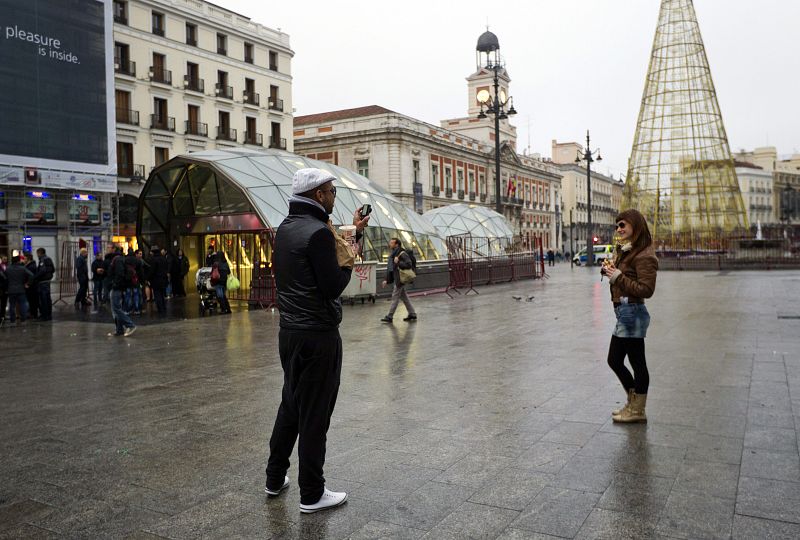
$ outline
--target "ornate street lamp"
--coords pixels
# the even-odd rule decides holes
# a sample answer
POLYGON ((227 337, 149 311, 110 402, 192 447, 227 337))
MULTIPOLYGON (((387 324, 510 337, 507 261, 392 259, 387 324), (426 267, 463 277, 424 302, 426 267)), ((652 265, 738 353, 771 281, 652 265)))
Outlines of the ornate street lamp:
POLYGON ((496 35, 487 30, 479 37, 476 49, 477 70, 484 69, 491 70, 493 74, 493 83, 494 95, 490 94, 487 90, 483 90, 478 93, 477 98, 481 105, 478 119, 486 119, 488 114, 494 115, 495 155, 495 195, 496 211, 502 215, 500 169, 500 120, 504 120, 517 113, 513 105, 513 98, 506 95, 499 87, 499 73, 504 71, 505 67, 501 59, 499 41, 496 35))
POLYGON ((591 163, 595 160, 593 156, 597 156, 596 161, 602 161, 599 148, 594 151, 590 151, 590 139, 589 130, 587 130, 586 141, 586 147, 582 156, 579 151, 575 159, 575 163, 580 164, 582 160, 586 162, 587 178, 587 266, 593 266, 594 262, 593 248, 594 240, 592 221, 591 190, 591 163))

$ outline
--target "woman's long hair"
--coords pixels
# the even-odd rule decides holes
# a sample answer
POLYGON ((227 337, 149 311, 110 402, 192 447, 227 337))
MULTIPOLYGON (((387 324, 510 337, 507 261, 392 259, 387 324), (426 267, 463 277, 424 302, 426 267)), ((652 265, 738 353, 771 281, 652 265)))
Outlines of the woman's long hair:
POLYGON ((652 244, 652 237, 645 218, 638 210, 632 209, 628 209, 619 213, 615 219, 616 223, 623 219, 633 227, 633 234, 631 238, 632 252, 636 253, 640 252, 648 247, 652 244))

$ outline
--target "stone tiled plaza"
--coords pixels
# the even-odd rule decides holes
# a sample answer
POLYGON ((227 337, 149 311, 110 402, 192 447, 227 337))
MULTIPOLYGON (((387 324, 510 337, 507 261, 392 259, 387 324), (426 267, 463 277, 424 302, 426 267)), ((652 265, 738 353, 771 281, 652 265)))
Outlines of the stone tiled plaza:
POLYGON ((276 351, 278 314, 270 311, 240 311, 231 316, 154 322, 142 325, 131 339, 108 338, 111 325, 73 319, 1 329, 0 386, 0 538, 506 538, 800 538, 800 464, 797 429, 800 415, 800 272, 661 272, 655 298, 648 305, 653 318, 647 343, 651 382, 647 425, 614 425, 609 414, 625 397, 604 359, 614 320, 605 283, 597 271, 561 265, 547 279, 480 288, 480 295, 414 297, 420 322, 380 324, 388 304, 347 306, 342 331, 345 347, 342 385, 329 436, 326 476, 331 489, 349 491, 349 500, 342 508, 311 515, 299 514, 296 460, 290 470, 291 486, 280 498, 268 499, 263 492, 266 443, 280 398, 282 373, 276 351))

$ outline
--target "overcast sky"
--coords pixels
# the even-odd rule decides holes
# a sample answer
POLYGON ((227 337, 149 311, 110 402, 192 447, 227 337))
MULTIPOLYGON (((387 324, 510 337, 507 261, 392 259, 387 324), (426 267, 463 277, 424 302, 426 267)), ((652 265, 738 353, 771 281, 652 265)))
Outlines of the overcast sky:
MULTIPOLYGON (((531 152, 550 157, 552 141, 584 141, 586 129, 591 129, 592 146, 600 146, 604 160, 599 171, 623 174, 629 156, 660 5, 660 0, 536 0, 499 2, 463 0, 407 0, 390 2, 377 0, 297 0, 282 2, 247 0, 213 0, 216 4, 288 33, 295 56, 292 62, 294 114, 300 115, 375 104, 438 125, 441 119, 466 116, 466 77, 475 71, 475 44, 487 23, 497 36, 512 80, 510 91, 519 114, 512 120, 518 129, 518 151, 524 151, 530 138, 531 152)), ((732 151, 770 144, 782 155, 800 151, 800 47, 797 40, 800 5, 799 0, 695 0, 695 6, 732 151)))

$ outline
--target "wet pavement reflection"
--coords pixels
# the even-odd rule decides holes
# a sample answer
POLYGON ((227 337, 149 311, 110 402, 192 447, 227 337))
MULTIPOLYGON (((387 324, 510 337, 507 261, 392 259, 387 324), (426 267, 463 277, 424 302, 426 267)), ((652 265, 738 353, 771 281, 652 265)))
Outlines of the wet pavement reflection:
POLYGON ((239 307, 233 315, 199 318, 196 298, 172 300, 165 319, 148 313, 136 319, 141 328, 130 338, 109 338, 110 314, 58 307, 55 323, 0 329, 0 525, 0 537, 285 538, 800 538, 800 461, 797 429, 800 413, 800 321, 782 316, 799 314, 800 272, 662 273, 649 309, 653 318, 646 344, 651 380, 647 425, 616 425, 609 415, 626 398, 605 361, 614 318, 606 285, 595 271, 561 264, 550 270, 551 279, 483 287, 478 295, 414 297, 420 321, 406 324, 402 306, 392 326, 380 322, 388 304, 346 306, 341 330, 345 349, 341 389, 329 436, 325 478, 332 489, 349 491, 349 502, 340 509, 308 516, 300 515, 295 455, 289 473, 292 486, 278 498, 268 500, 263 493, 267 438, 279 401, 283 375, 277 353, 278 312, 239 307))

